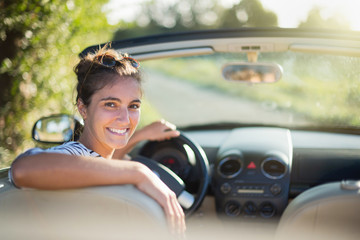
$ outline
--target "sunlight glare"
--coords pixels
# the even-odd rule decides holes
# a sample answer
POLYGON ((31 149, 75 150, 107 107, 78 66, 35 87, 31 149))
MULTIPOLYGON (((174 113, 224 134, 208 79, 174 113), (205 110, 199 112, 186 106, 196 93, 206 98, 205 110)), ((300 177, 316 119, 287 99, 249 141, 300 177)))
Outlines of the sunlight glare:
MULTIPOLYGON (((275 12, 277 14, 279 27, 286 28, 296 28, 303 21, 307 19, 309 11, 318 6, 321 10, 321 16, 325 19, 336 16, 341 18, 345 22, 349 22, 352 31, 353 30, 360 31, 360 16, 359 12, 360 6, 360 1, 352 0, 303 0, 299 1, 281 0, 258 0, 261 2, 265 9, 275 12)), ((108 4, 104 6, 103 11, 107 14, 108 22, 115 25, 120 21, 131 22, 136 20, 139 16, 142 3, 150 1, 148 0, 134 0, 130 2, 126 2, 115 0, 110 0, 108 4)), ((218 0, 218 3, 225 7, 229 7, 240 2, 240 0, 218 0)), ((155 3, 163 2, 165 4, 173 4, 179 0, 171 0, 167 1, 161 0, 154 0, 155 3)))
POLYGON ((260 0, 262 3, 265 9, 271 10, 277 14, 278 18, 279 27, 288 28, 293 28, 298 26, 301 22, 306 20, 308 15, 309 11, 315 7, 319 7, 321 10, 321 17, 325 19, 336 16, 341 17, 344 21, 350 23, 351 30, 360 31, 360 16, 359 12, 360 6, 360 1, 348 0, 305 0, 299 1, 277 0, 260 0))

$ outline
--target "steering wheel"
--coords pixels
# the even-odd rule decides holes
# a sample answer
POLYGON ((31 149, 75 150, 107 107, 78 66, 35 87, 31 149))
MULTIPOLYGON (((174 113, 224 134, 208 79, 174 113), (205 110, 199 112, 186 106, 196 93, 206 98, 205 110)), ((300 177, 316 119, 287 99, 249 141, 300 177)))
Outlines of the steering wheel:
POLYGON ((165 141, 171 142, 177 146, 188 146, 192 151, 194 155, 195 159, 195 166, 199 171, 200 178, 199 185, 198 189, 195 195, 195 197, 190 193, 185 190, 185 185, 183 180, 171 170, 165 166, 160 163, 151 159, 151 154, 148 153, 150 148, 151 152, 160 144, 163 142, 149 141, 139 150, 139 156, 133 158, 133 161, 137 161, 142 163, 147 166, 156 173, 165 184, 175 193, 177 197, 179 202, 183 208, 186 217, 188 217, 200 206, 206 195, 210 179, 209 176, 209 165, 208 160, 201 146, 196 143, 182 133, 181 133, 179 137, 170 139, 165 141))

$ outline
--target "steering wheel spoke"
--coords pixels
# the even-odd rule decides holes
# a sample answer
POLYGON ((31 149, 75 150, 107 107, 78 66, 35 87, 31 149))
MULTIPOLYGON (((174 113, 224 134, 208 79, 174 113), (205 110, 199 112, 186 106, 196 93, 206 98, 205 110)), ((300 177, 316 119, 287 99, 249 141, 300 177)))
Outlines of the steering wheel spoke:
MULTIPOLYGON (((185 146, 189 147, 195 156, 191 161, 195 160, 196 162, 192 166, 199 169, 199 184, 195 196, 185 190, 186 187, 184 181, 169 168, 150 158, 155 155, 157 150, 160 148, 156 147, 160 145, 164 142, 155 142, 149 141, 139 150, 139 155, 132 160, 140 162, 147 166, 157 174, 160 178, 176 195, 180 204, 181 204, 184 209, 186 217, 188 217, 199 207, 206 195, 210 179, 209 178, 209 164, 205 153, 201 147, 182 133, 181 133, 179 137, 169 140, 165 140, 172 142, 174 147, 174 151, 178 152, 183 150, 178 148, 185 146)), ((184 149, 187 151, 190 149, 184 149)))

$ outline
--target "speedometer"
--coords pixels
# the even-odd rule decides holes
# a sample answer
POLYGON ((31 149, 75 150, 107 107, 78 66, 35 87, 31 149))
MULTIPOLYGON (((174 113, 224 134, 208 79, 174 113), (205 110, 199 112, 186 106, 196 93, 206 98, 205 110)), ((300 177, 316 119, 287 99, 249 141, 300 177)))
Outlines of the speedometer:
POLYGON ((175 157, 177 156, 166 156, 158 160, 158 162, 171 169, 175 174, 179 175, 181 172, 181 165, 179 161, 180 160, 175 157))
POLYGON ((169 168, 170 169, 181 178, 184 179, 188 176, 187 171, 185 171, 188 165, 187 159, 185 155, 180 151, 176 150, 172 148, 163 148, 155 153, 152 157, 152 159, 156 161, 169 168))

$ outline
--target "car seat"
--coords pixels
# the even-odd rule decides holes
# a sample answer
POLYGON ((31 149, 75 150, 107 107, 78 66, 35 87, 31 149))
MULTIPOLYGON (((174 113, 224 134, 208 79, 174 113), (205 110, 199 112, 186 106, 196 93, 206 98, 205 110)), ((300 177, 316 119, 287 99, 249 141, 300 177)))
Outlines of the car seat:
POLYGON ((276 239, 328 239, 326 240, 335 239, 349 240, 360 238, 360 181, 343 181, 324 184, 312 188, 304 192, 295 198, 287 207, 280 220, 277 230, 276 239))
POLYGON ((1 239, 168 239, 168 235, 166 220, 162 209, 157 202, 131 185, 94 187, 80 189, 48 191, 31 189, 16 189, 10 182, 0 181, 0 225, 1 239))

